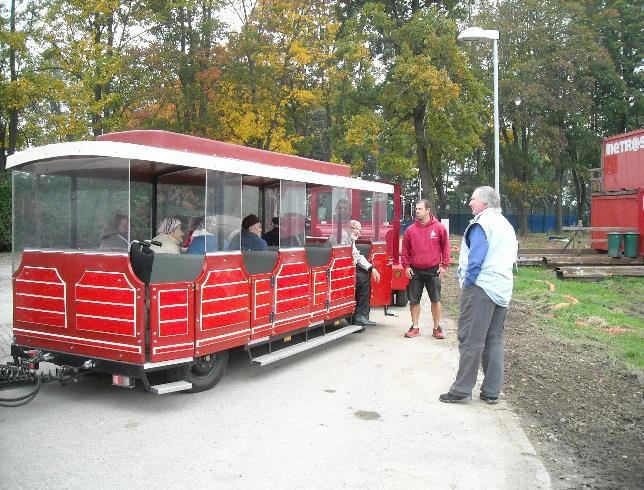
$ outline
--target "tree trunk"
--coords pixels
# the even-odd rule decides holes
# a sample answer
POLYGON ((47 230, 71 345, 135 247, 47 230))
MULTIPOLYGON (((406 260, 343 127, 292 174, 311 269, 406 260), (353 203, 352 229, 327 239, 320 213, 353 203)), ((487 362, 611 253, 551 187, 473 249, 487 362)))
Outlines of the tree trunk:
POLYGON ((578 204, 576 213, 577 221, 582 220, 583 218, 586 200, 586 184, 583 178, 577 171, 574 166, 571 170, 573 179, 576 199, 578 204))
POLYGON ((439 217, 445 217, 447 198, 445 188, 444 176, 442 172, 440 163, 442 158, 442 154, 435 154, 433 151, 430 159, 433 179, 434 189, 436 193, 435 208, 435 214, 439 217))
POLYGON ((528 232, 528 214, 529 208, 523 202, 519 202, 517 207, 518 219, 518 226, 519 230, 518 231, 520 235, 526 235, 528 232))
POLYGON ((332 113, 330 105, 328 99, 327 99, 324 105, 325 113, 325 126, 323 132, 322 148, 323 152, 323 156, 322 160, 330 162, 333 150, 332 133, 332 113))
POLYGON ((421 181, 422 189, 421 196, 429 200, 431 209, 434 209, 434 204, 432 188, 432 180, 431 171, 428 164, 427 151, 425 144, 424 119, 426 109, 424 104, 421 104, 415 108, 413 113, 415 136, 417 158, 421 181))
MULTIPOLYGON (((94 137, 96 137, 102 134, 102 116, 99 111, 92 111, 91 120, 92 118, 92 129, 94 137)), ((94 33, 94 43, 96 47, 101 43, 101 27, 98 13, 94 13, 93 25, 94 33)), ((94 101, 99 102, 102 97, 102 87, 97 81, 94 86, 94 101)), ((96 79, 100 79, 99 64, 97 63, 95 70, 96 79)))
POLYGON ((560 168, 559 161, 558 163, 556 172, 557 184, 557 191, 555 201, 555 216, 556 220, 555 225, 555 232, 559 234, 562 229, 562 202, 563 180, 563 169, 560 168))
MULTIPOLYGON (((18 110, 15 108, 11 108, 9 112, 8 143, 6 150, 6 154, 3 154, 3 157, 15 153, 17 144, 18 124, 18 110)), ((16 82, 17 80, 16 64, 15 49, 11 46, 9 50, 10 64, 10 73, 11 81, 16 82)), ((11 0, 10 25, 10 30, 12 34, 15 34, 16 29, 15 22, 16 11, 15 6, 15 0, 11 0)), ((2 167, 3 171, 6 167, 6 158, 3 158, 2 167)), ((4 142, 4 137, 2 141, 4 142)))

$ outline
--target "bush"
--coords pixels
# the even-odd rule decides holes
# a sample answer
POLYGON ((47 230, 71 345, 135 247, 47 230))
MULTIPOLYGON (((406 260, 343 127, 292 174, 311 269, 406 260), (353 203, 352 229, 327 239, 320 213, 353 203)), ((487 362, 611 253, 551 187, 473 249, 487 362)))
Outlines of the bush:
POLYGON ((0 251, 11 251, 12 243, 12 228, 11 195, 12 191, 11 178, 11 172, 7 171, 0 173, 0 251))

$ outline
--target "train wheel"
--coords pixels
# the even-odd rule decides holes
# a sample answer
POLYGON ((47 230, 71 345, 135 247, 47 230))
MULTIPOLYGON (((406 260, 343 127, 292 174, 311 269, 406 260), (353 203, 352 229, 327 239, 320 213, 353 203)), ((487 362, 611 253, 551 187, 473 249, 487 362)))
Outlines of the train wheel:
POLYGON ((396 291, 395 295, 396 299, 396 303, 395 301, 396 306, 403 307, 407 305, 408 301, 407 291, 405 290, 399 290, 401 291, 396 291))
POLYGON ((195 358, 191 367, 186 376, 186 381, 192 383, 192 388, 187 392, 195 393, 207 390, 215 386, 224 374, 227 368, 229 357, 229 350, 222 351, 195 358))

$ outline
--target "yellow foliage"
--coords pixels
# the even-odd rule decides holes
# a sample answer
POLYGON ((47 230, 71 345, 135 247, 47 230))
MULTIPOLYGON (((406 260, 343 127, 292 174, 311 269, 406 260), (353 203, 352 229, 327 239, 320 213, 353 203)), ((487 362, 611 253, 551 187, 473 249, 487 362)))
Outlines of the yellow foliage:
POLYGON ((312 90, 304 89, 294 89, 291 93, 291 97, 301 104, 304 105, 310 105, 318 101, 318 97, 312 90))

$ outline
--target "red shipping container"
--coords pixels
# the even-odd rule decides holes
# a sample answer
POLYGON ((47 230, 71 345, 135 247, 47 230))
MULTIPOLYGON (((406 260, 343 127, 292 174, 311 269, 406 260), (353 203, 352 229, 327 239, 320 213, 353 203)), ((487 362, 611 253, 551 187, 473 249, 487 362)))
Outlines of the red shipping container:
POLYGON ((644 186, 644 129, 605 138, 602 145, 603 192, 613 192, 627 190, 636 190, 644 186))
MULTIPOLYGON (((598 195, 592 197, 591 209, 591 227, 611 227, 632 228, 640 234, 639 245, 639 255, 644 257, 644 187, 640 187, 639 189, 631 193, 627 193, 608 195, 598 195)), ((607 237, 605 231, 593 231, 590 237, 594 240, 604 240, 601 242, 593 241, 592 247, 599 250, 607 250, 607 237)))

